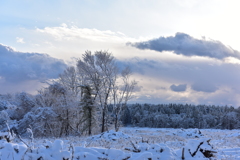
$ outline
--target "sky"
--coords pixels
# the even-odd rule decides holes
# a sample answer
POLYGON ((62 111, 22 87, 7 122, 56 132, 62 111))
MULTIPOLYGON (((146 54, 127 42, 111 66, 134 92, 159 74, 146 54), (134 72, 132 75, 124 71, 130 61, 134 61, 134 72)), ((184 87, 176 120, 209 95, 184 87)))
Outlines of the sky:
POLYGON ((183 103, 217 105, 231 105, 236 107, 240 106, 240 44, 240 24, 238 16, 240 12, 239 8, 240 4, 239 0, 129 0, 55 0, 0 0, 0 93, 11 93, 24 91, 34 93, 44 86, 44 81, 50 79, 57 78, 67 65, 73 64, 75 58, 79 58, 87 50, 93 51, 102 50, 107 50, 115 56, 119 65, 129 65, 132 69, 134 79, 139 82, 135 92, 135 97, 131 102, 146 103, 183 103))

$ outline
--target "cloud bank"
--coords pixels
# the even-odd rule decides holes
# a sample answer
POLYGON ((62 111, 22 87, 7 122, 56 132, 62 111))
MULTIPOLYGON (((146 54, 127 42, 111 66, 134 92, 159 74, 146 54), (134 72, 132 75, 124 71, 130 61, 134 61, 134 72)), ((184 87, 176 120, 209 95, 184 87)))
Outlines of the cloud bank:
POLYGON ((126 44, 143 50, 146 49, 154 50, 159 52, 168 51, 173 51, 175 54, 187 56, 197 56, 214 58, 222 60, 223 59, 229 57, 233 57, 239 59, 240 59, 240 52, 229 47, 225 45, 219 41, 213 40, 206 40, 205 38, 201 39, 196 39, 187 34, 183 33, 176 33, 175 36, 163 37, 158 38, 143 42, 132 43, 128 43, 126 44))
MULTIPOLYGON (((10 47, 0 44, 0 79, 1 85, 4 85, 4 82, 11 83, 22 83, 22 82, 31 80, 38 81, 54 78, 57 78, 58 74, 62 72, 65 69, 66 65, 63 61, 49 56, 48 54, 30 53, 18 52, 13 49, 10 47)), ((3 87, 0 87, 0 91, 1 89, 3 87)))

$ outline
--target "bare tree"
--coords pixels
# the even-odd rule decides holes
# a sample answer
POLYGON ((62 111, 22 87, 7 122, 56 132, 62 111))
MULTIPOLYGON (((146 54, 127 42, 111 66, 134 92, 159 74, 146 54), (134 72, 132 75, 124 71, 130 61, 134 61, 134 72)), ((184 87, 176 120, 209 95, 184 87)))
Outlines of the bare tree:
POLYGON ((113 105, 114 123, 115 131, 118 131, 121 124, 120 121, 122 111, 126 105, 129 100, 133 97, 133 90, 137 83, 135 80, 130 80, 130 77, 132 73, 129 67, 127 67, 123 70, 122 70, 120 78, 121 79, 121 83, 118 85, 117 83, 113 83, 112 86, 112 93, 113 105))
MULTIPOLYGON (((130 72, 129 68, 124 70, 121 75, 123 83, 121 87, 116 85, 119 78, 119 70, 115 62, 115 59, 112 54, 106 51, 96 51, 93 55, 90 51, 86 51, 82 58, 78 60, 77 66, 79 73, 85 75, 85 84, 90 86, 92 88, 95 95, 93 100, 98 103, 100 107, 101 111, 101 132, 108 130, 108 125, 107 125, 109 117, 108 116, 108 106, 110 103, 110 101, 112 98, 116 107, 115 112, 117 115, 117 119, 119 119, 118 115, 120 114, 122 106, 124 106, 131 97, 133 88, 137 82, 129 82, 130 72), (119 95, 119 90, 121 92, 119 95)), ((115 126, 119 126, 118 124, 115 126)), ((119 121, 116 122, 119 123, 119 121)))
POLYGON ((65 69, 63 73, 59 75, 59 80, 58 82, 60 83, 66 88, 72 92, 74 96, 78 96, 80 93, 80 95, 82 94, 81 89, 83 88, 79 87, 83 84, 84 77, 83 77, 84 75, 83 74, 79 74, 77 70, 76 71, 75 67, 71 66, 72 67, 68 67, 66 70, 65 69))

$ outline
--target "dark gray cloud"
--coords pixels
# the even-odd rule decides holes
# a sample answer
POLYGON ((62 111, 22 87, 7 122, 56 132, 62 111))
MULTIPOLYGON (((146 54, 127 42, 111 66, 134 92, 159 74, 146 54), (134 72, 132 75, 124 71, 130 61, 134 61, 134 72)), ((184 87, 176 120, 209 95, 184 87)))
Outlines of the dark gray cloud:
POLYGON ((188 84, 182 84, 176 85, 174 84, 170 86, 170 89, 173 91, 178 92, 182 92, 186 91, 187 85, 188 84))
POLYGON ((160 52, 165 51, 173 51, 175 54, 187 56, 198 56, 214 58, 219 59, 223 59, 227 57, 233 57, 239 59, 240 59, 240 52, 229 47, 225 45, 219 41, 214 40, 196 39, 187 34, 183 33, 176 33, 176 36, 162 37, 143 42, 133 43, 127 43, 127 44, 142 50, 147 49, 158 51, 160 52))
POLYGON ((60 73, 65 69, 66 65, 63 61, 49 56, 49 55, 45 54, 33 53, 26 53, 14 51, 11 47, 5 46, 1 44, 0 45, 0 79, 1 79, 9 83, 17 83, 25 81, 34 80, 44 80, 52 78, 56 78, 58 75, 60 73))
POLYGON ((151 69, 151 71, 156 71, 156 69, 160 69, 162 70, 169 65, 164 62, 162 62, 154 60, 150 60, 145 58, 146 59, 141 59, 137 57, 135 57, 127 60, 116 60, 116 62, 119 68, 122 69, 127 66, 129 66, 133 72, 136 72, 141 74, 143 75, 147 74, 144 72, 149 72, 149 69, 151 69))
POLYGON ((218 90, 218 87, 216 85, 209 83, 207 81, 203 83, 195 83, 192 85, 191 86, 192 89, 199 92, 210 92, 208 93, 214 92, 218 90))

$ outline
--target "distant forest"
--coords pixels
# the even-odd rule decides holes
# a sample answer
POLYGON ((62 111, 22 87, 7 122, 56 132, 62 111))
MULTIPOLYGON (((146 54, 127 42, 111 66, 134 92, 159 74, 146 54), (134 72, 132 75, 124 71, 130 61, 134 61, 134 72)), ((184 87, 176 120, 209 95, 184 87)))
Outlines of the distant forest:
MULTIPOLYGON (((34 96, 23 92, 21 93, 0 95, 0 131, 6 131, 10 127, 16 133, 23 136, 27 134, 27 128, 31 128, 33 130, 35 137, 59 137, 71 135, 89 135, 87 128, 88 124, 86 121, 89 113, 82 107, 72 102, 67 106, 61 103, 66 100, 60 98, 63 96, 52 97, 48 93, 44 99, 43 94, 34 96)), ((121 126, 145 127, 156 128, 188 128, 211 129, 209 128, 218 129, 240 129, 240 107, 236 108, 229 106, 200 105, 182 104, 160 104, 156 105, 152 104, 136 104, 127 104, 123 109, 120 116, 120 120, 121 126)), ((96 134, 101 132, 101 115, 98 109, 96 110, 92 119, 94 127, 91 134, 96 134)), ((109 103, 107 116, 108 118, 108 130, 114 129, 114 115, 113 105, 109 103)))
POLYGON ((206 128, 223 129, 240 129, 240 107, 236 108, 229 106, 202 105, 180 104, 160 104, 156 105, 150 104, 131 104, 126 107, 123 114, 122 121, 124 125, 129 125, 141 127, 162 128, 202 128, 208 129, 206 128))

